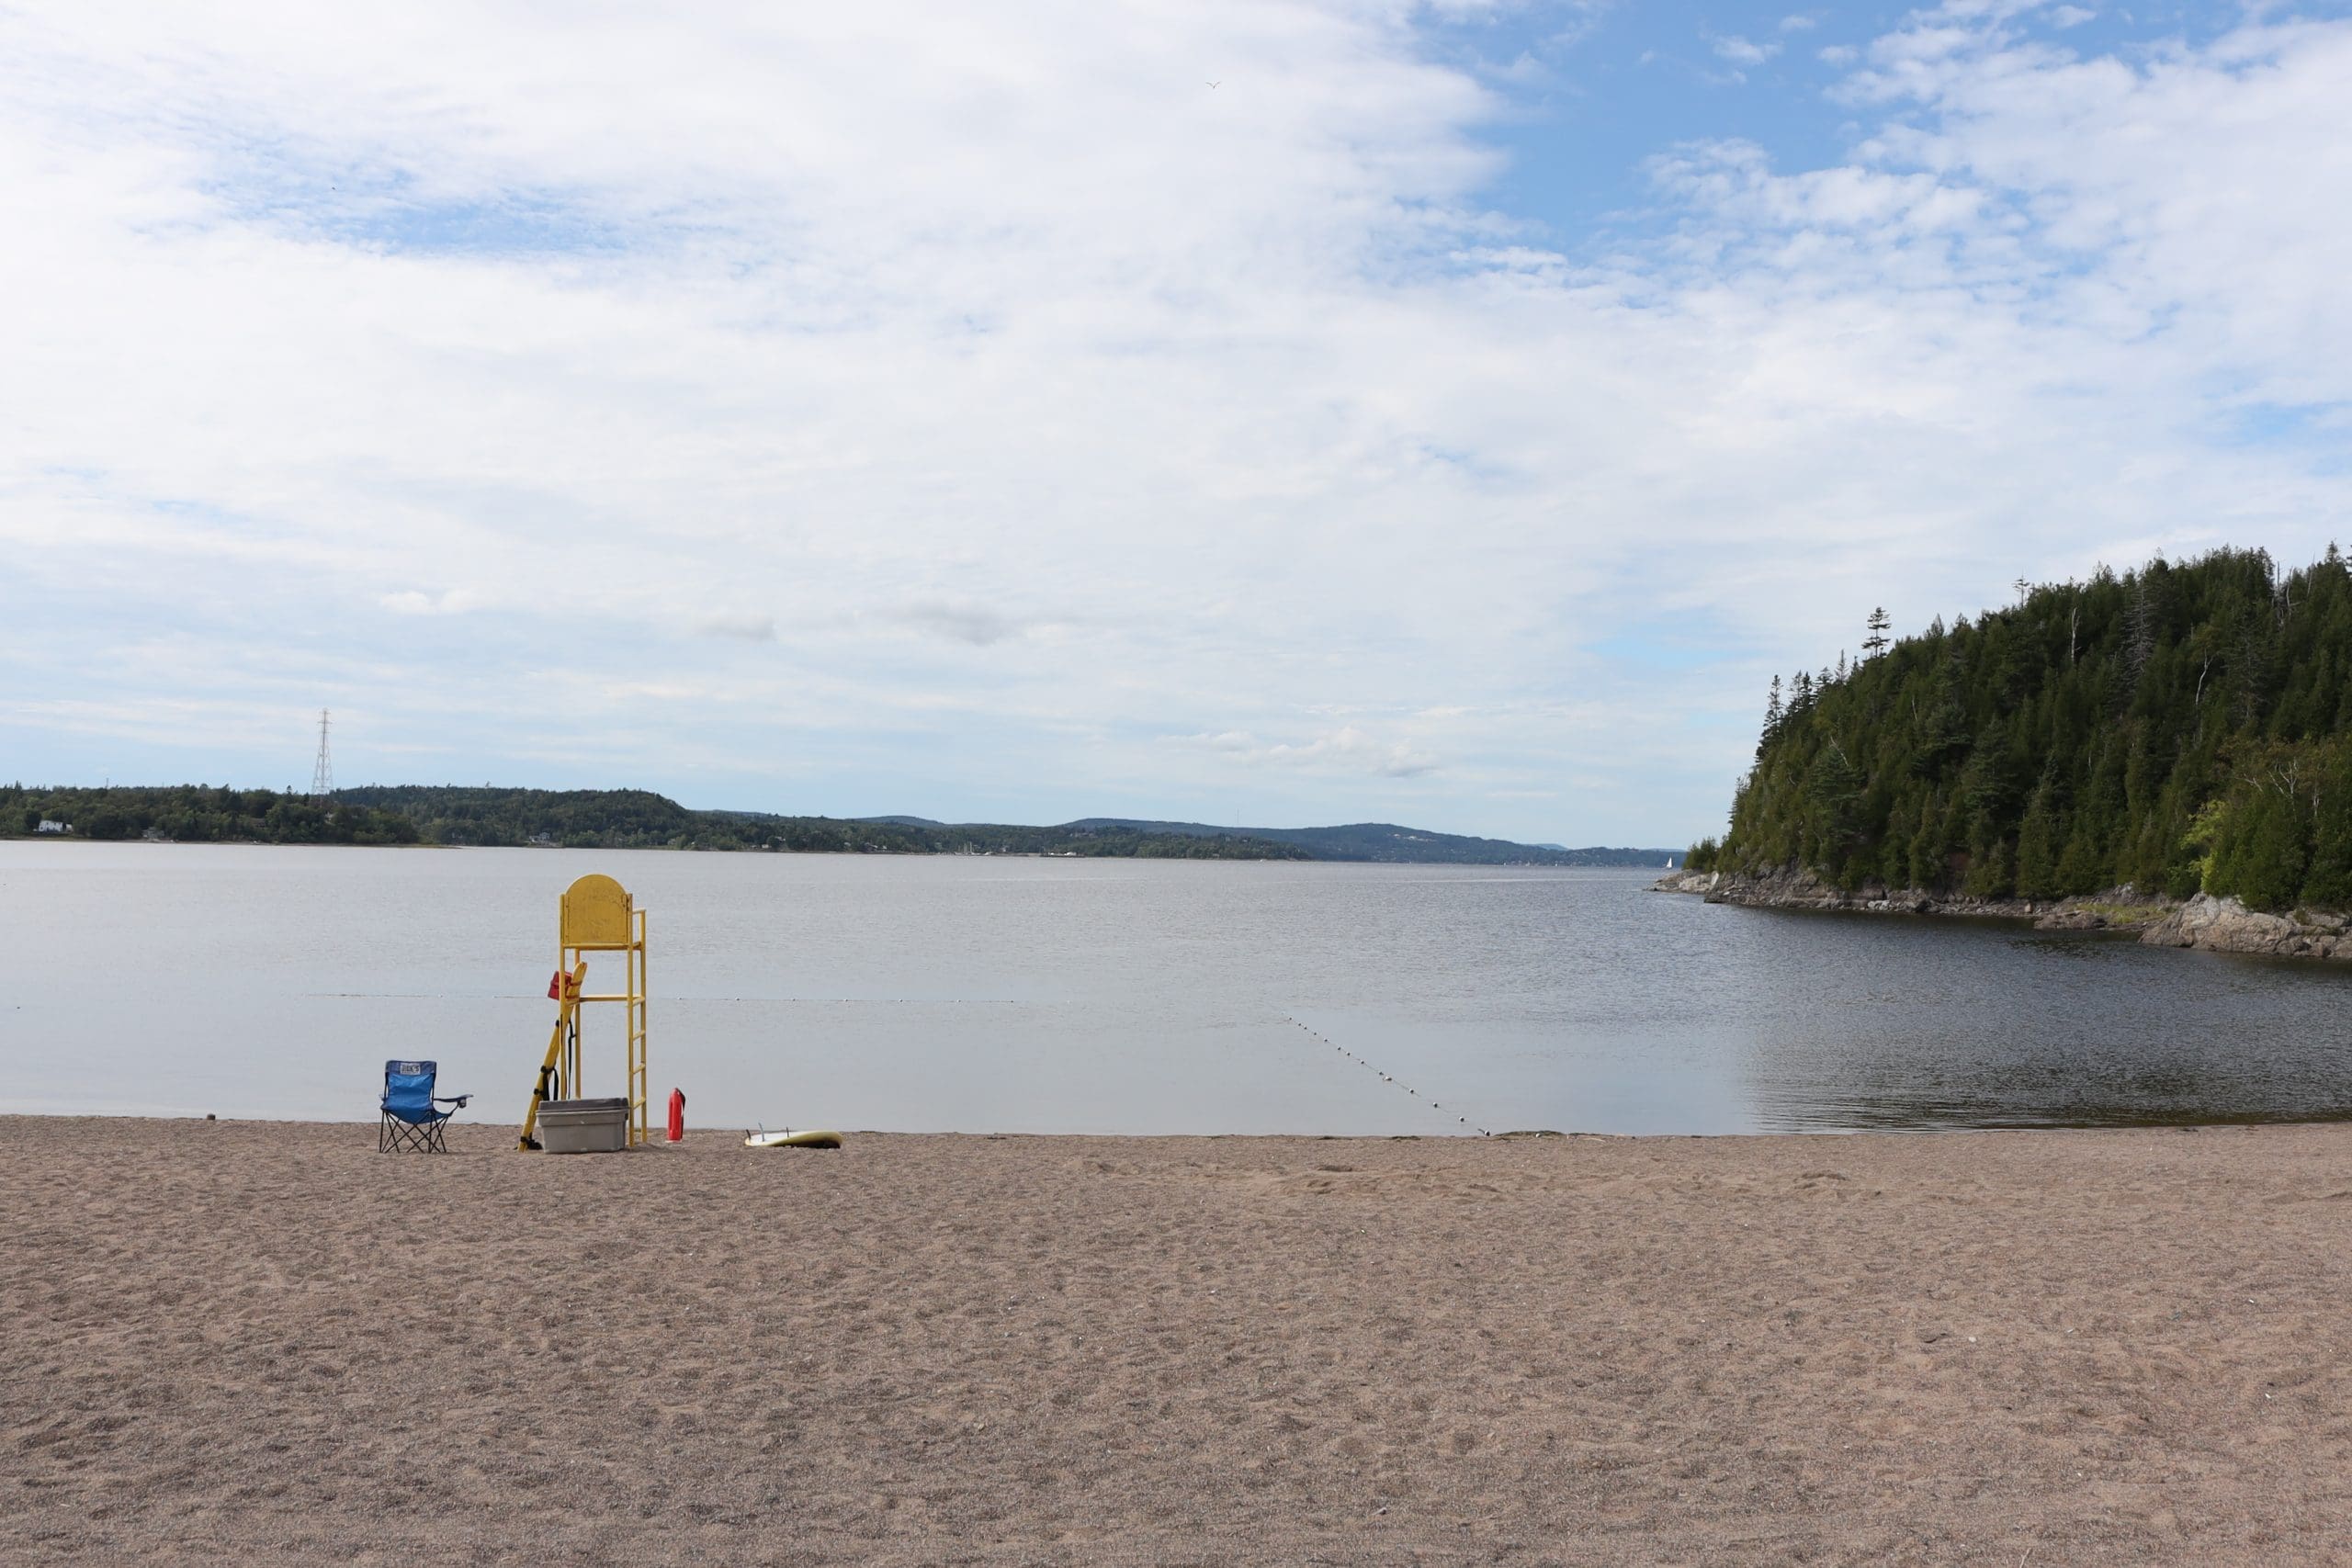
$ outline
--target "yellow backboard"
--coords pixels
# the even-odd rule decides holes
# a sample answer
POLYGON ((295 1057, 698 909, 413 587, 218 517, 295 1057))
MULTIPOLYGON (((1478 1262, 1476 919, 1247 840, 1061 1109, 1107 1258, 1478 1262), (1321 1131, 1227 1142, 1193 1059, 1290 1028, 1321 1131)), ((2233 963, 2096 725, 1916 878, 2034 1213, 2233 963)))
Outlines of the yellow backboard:
POLYGON ((571 948, 625 948, 632 944, 631 897, 616 880, 605 875, 593 874, 577 879, 560 897, 561 945, 571 948))

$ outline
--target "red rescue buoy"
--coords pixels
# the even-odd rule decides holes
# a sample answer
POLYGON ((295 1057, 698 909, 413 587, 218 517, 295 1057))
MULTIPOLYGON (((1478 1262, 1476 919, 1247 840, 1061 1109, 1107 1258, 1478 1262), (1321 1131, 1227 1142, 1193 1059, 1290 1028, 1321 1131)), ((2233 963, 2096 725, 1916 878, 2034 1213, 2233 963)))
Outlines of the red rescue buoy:
POLYGON ((682 1090, 674 1088, 669 1099, 668 1116, 668 1141, 673 1143, 682 1142, 684 1135, 684 1116, 685 1099, 682 1090))

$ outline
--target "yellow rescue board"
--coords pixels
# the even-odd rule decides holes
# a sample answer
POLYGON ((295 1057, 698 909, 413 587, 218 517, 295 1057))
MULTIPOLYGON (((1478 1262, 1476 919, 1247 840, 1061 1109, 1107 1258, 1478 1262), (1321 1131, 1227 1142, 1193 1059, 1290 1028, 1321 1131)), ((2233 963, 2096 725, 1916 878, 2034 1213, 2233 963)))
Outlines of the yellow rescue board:
POLYGON ((790 1147, 839 1148, 843 1145, 841 1133, 828 1130, 794 1131, 769 1132, 750 1134, 744 1140, 745 1146, 754 1148, 790 1147))

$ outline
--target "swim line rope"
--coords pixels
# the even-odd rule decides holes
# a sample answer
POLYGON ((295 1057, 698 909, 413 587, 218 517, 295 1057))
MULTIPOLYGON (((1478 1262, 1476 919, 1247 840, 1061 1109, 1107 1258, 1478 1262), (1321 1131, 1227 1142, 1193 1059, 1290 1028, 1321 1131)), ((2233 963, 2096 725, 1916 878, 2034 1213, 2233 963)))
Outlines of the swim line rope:
MULTIPOLYGON (((1294 1017, 1284 1014, 1284 1020, 1348 1059, 1375 1073, 1381 1080, 1390 1084, 1442 1113, 1442 1106, 1361 1057, 1347 1050, 1294 1017)), ((1457 1115, 1457 1122, 1484 1137, 1493 1136, 1490 1131, 1467 1122, 1466 1116, 1457 1115)))

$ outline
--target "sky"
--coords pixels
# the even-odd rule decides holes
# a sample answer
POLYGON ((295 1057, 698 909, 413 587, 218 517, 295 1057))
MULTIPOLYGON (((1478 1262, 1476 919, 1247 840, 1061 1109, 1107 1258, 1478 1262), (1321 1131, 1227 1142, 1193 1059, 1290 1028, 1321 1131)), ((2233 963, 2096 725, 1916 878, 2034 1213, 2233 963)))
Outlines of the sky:
POLYGON ((1445 0, 863 1, 856 5, 0 5, 0 778, 307 786, 320 708, 333 709, 336 781, 656 788, 695 807, 1036 822, 1102 814, 1284 826, 1377 819, 1533 841, 1678 846, 1721 826, 1773 674, 1833 663, 1883 604, 1900 633, 2008 599, 2009 586, 2235 544, 2301 564, 2352 533, 2352 6, 1951 3, 1930 8, 1445 0))

